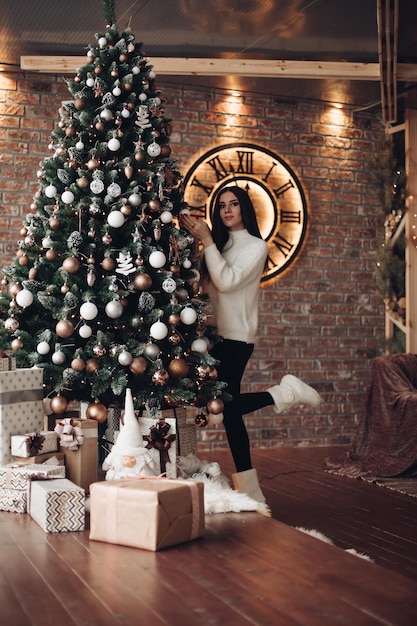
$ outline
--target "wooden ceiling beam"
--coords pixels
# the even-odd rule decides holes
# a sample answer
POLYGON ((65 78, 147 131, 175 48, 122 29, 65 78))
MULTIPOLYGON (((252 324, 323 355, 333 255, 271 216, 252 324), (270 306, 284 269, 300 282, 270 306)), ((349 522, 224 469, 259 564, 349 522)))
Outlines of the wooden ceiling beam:
POLYGON ((378 47, 378 52, 380 71, 381 100, 383 123, 388 124, 397 122, 397 60, 398 38, 398 0, 377 0, 378 47))
MULTIPOLYGON (((378 63, 330 62, 245 59, 191 58, 152 57, 150 62, 157 74, 161 76, 175 75, 180 76, 224 76, 229 75, 245 77, 307 79, 330 79, 380 81, 380 67, 378 63)), ((20 65, 22 70, 46 73, 64 74, 75 73, 78 68, 87 64, 86 56, 21 56, 20 65)), ((397 80, 417 81, 417 64, 400 64, 397 68, 397 80)))

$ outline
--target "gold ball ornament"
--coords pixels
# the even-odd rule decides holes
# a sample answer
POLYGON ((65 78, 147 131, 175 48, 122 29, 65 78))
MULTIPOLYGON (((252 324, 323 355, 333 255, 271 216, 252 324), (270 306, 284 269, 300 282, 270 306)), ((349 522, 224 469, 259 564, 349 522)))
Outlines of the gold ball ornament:
POLYGON ((11 343, 11 349, 15 351, 20 349, 23 348, 23 342, 20 337, 13 339, 11 343))
POLYGON ((151 212, 155 212, 159 210, 160 208, 160 200, 156 198, 153 198, 148 201, 148 207, 151 212))
POLYGON ((144 272, 140 272, 135 276, 134 283, 135 287, 139 290, 144 291, 148 290, 151 287, 152 283, 152 279, 150 275, 144 272))
POLYGON ((57 335, 61 337, 66 338, 70 337, 73 333, 74 331, 74 327, 71 321, 66 319, 65 320, 61 320, 56 324, 56 328, 55 330, 57 335))
POLYGON ((61 224, 60 220, 56 217, 51 217, 49 220, 49 226, 54 230, 60 229, 59 228, 61 224))
POLYGON ((224 403, 221 399, 217 398, 215 398, 208 401, 207 406, 208 413, 215 415, 222 413, 224 409, 224 403))
POLYGON ((67 272, 70 273, 77 273, 80 268, 81 264, 79 259, 76 257, 72 256, 65 259, 62 264, 62 269, 67 272))
POLYGON ((102 268, 106 271, 111 271, 115 269, 116 265, 116 264, 115 260, 111 257, 105 257, 101 263, 102 268))
POLYGON ((147 367, 147 363, 146 359, 140 356, 135 358, 134 357, 129 367, 130 370, 133 374, 138 375, 142 374, 146 371, 147 367))
POLYGON ((86 416, 87 418, 96 420, 99 423, 104 423, 107 418, 107 408, 104 404, 100 403, 89 404, 86 410, 86 416))
POLYGON ((51 248, 46 251, 45 256, 49 261, 53 261, 56 260, 57 256, 58 256, 56 251, 53 249, 51 248))
POLYGON ((9 292, 11 296, 16 296, 18 292, 22 290, 23 287, 18 283, 10 283, 9 288, 9 292))
POLYGON ((80 372, 84 370, 86 367, 86 362, 80 357, 75 357, 71 362, 71 368, 76 371, 80 372))
POLYGON ((189 370, 189 366, 187 362, 183 359, 179 357, 172 359, 169 363, 167 367, 168 372, 171 378, 177 380, 185 378, 188 374, 189 370))
POLYGON ((177 326, 179 325, 181 321, 180 316, 178 313, 173 313, 169 315, 168 320, 168 324, 172 326, 177 326))
POLYGON ((27 266, 29 263, 29 258, 25 255, 23 254, 19 259, 18 261, 20 266, 27 266))
POLYGON ((93 373, 98 370, 100 366, 98 360, 93 358, 91 358, 86 361, 86 371, 89 373, 93 373))
POLYGON ((67 400, 62 396, 61 395, 57 395, 51 399, 50 406, 52 412, 58 414, 62 414, 67 410, 68 404, 67 400))

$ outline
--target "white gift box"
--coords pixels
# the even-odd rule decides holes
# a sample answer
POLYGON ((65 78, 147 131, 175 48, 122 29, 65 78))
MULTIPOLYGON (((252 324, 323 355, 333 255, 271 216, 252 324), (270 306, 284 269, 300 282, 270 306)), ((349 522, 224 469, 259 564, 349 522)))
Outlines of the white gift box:
POLYGON ((27 509, 28 491, 24 491, 15 489, 6 489, 0 488, 0 510, 5 511, 17 513, 26 513, 27 509))
POLYGON ((84 530, 85 524, 85 491, 79 486, 67 479, 53 479, 55 480, 34 481, 31 486, 29 509, 29 513, 31 516, 45 532, 57 532, 80 531, 84 530))
POLYGON ((24 490, 28 489, 28 483, 32 480, 45 480, 53 478, 65 478, 65 466, 51 465, 46 463, 42 464, 31 464, 15 462, 4 466, 0 466, 0 488, 24 490))
POLYGON ((162 416, 162 412, 158 412, 153 418, 145 417, 140 417, 139 422, 141 433, 144 439, 144 445, 149 451, 156 463, 160 468, 160 473, 166 472, 167 478, 177 478, 177 445, 176 422, 174 418, 165 419, 164 422, 169 428, 165 435, 165 451, 160 451, 164 444, 164 432, 159 427, 159 420, 162 416), (166 462, 165 470, 161 465, 161 454, 165 454, 166 462))
POLYGON ((38 432, 26 433, 22 435, 13 435, 11 438, 11 454, 16 457, 28 458, 43 453, 56 452, 58 449, 58 436, 56 432, 52 431, 42 431, 38 432))
POLYGON ((43 409, 43 370, 39 368, 23 368, 15 370, 0 372, 0 464, 12 462, 11 445, 11 436, 20 434, 39 431, 43 429, 44 414, 43 409))

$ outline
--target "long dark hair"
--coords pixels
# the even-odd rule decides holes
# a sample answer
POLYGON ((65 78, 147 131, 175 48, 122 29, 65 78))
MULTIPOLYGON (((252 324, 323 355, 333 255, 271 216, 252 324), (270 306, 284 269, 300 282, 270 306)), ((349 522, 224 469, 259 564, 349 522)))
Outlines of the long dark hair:
MULTIPOLYGON (((218 190, 214 200, 214 208, 211 220, 212 222, 212 234, 213 240, 217 248, 221 253, 229 237, 229 229, 224 225, 220 215, 220 204, 221 196, 226 192, 230 192, 234 194, 238 200, 240 205, 242 219, 244 226, 250 234, 258 238, 262 238, 257 222, 255 210, 252 202, 247 192, 243 189, 237 186, 227 186, 218 190)), ((210 279, 204 257, 202 257, 200 269, 202 278, 208 280, 210 279)))

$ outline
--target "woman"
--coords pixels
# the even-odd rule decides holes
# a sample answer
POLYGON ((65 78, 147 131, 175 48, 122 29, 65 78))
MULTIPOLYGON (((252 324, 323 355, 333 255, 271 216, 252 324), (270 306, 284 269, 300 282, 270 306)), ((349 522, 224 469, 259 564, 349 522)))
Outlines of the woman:
POLYGON ((220 379, 228 384, 227 390, 234 399, 224 405, 224 425, 237 472, 232 475, 234 487, 260 502, 265 502, 265 498, 260 488, 256 471, 252 466, 248 434, 243 419, 243 415, 270 405, 275 405, 274 410, 279 413, 291 406, 302 403, 317 407, 322 399, 316 391, 292 375, 284 376, 280 383, 264 392, 240 394, 240 386, 246 365, 253 351, 258 323, 258 303, 260 279, 264 270, 267 256, 267 244, 262 238, 257 224, 255 210, 247 192, 238 186, 221 188, 216 198, 212 220, 212 232, 206 223, 188 214, 181 214, 181 223, 192 235, 200 240, 203 250, 201 269, 203 287, 208 294, 213 307, 218 333, 223 339, 211 350, 211 355, 219 361, 218 373, 220 379))

